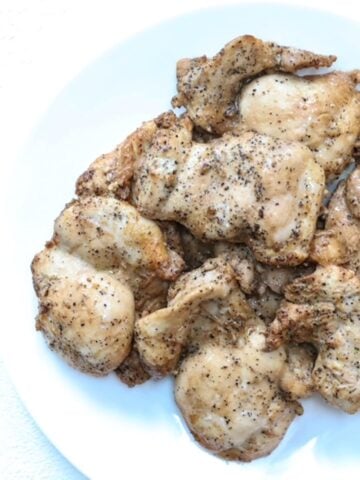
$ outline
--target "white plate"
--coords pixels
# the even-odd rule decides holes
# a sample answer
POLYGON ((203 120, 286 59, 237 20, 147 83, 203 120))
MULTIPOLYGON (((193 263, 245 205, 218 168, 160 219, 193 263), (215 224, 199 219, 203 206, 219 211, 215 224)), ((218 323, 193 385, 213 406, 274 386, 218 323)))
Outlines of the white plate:
POLYGON ((47 436, 71 462, 92 479, 120 478, 124 475, 156 477, 160 480, 170 477, 201 476, 208 479, 224 477, 229 480, 235 478, 302 478, 306 475, 329 479, 354 478, 360 467, 359 445, 360 415, 350 416, 327 406, 318 398, 304 401, 305 414, 294 422, 278 448, 268 457, 249 464, 228 463, 209 454, 195 443, 184 426, 172 398, 172 385, 169 379, 156 383, 151 382, 131 390, 121 384, 113 375, 100 380, 83 375, 70 368, 46 347, 41 336, 34 331, 36 301, 32 290, 29 265, 33 255, 51 235, 54 218, 73 195, 75 179, 97 155, 110 149, 143 121, 169 108, 171 96, 175 93, 175 61, 182 57, 214 53, 227 41, 240 34, 249 33, 280 43, 339 55, 338 67, 346 70, 360 66, 359 43, 359 25, 330 14, 282 6, 261 6, 253 4, 208 10, 175 19, 149 30, 114 48, 84 71, 63 91, 34 132, 15 168, 13 190, 16 195, 8 201, 9 216, 7 226, 13 237, 6 253, 9 268, 7 305, 8 317, 2 322, 1 333, 6 339, 6 360, 18 390, 27 407, 47 436))

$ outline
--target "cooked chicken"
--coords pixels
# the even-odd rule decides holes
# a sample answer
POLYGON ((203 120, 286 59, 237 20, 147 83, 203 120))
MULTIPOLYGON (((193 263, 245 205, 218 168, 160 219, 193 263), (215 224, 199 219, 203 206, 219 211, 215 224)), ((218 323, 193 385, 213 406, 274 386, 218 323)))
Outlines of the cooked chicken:
POLYGON ((264 42, 252 36, 246 35, 237 38, 228 43, 218 54, 209 59, 205 56, 191 59, 184 59, 177 62, 177 83, 178 95, 174 97, 172 103, 174 107, 185 107, 189 116, 197 126, 209 132, 221 134, 232 129, 238 124, 239 114, 236 101, 239 93, 244 84, 248 79, 270 71, 292 72, 309 67, 330 67, 337 57, 319 55, 306 51, 277 45, 274 43, 264 42))
POLYGON ((250 249, 244 245, 238 244, 234 244, 227 242, 216 242, 213 247, 214 256, 220 256, 232 267, 237 281, 242 291, 246 294, 250 295, 257 289, 259 280, 256 274, 257 263, 250 249))
POLYGON ((359 165, 349 177, 346 183, 346 201, 349 209, 352 215, 360 220, 360 167, 359 165))
POLYGON ((116 277, 128 283, 135 297, 136 311, 141 315, 145 314, 162 307, 166 304, 168 281, 176 278, 184 268, 184 262, 178 254, 169 248, 159 227, 153 222, 144 218, 131 206, 125 202, 109 197, 87 197, 72 202, 64 210, 55 222, 55 240, 60 243, 61 247, 75 255, 79 256, 93 265, 98 269, 111 269, 116 277))
POLYGON ((78 179, 76 185, 76 193, 80 196, 114 196, 120 199, 127 199, 129 195, 131 182, 133 175, 134 166, 137 159, 148 146, 151 142, 154 135, 158 128, 165 127, 172 118, 173 114, 169 112, 161 115, 155 119, 144 123, 134 132, 127 137, 124 142, 117 146, 115 150, 96 159, 82 175, 78 179))
POLYGON ((177 94, 172 101, 173 106, 187 109, 180 117, 169 111, 143 124, 113 151, 96 159, 75 183, 78 198, 68 203, 55 222, 53 238, 32 261, 33 284, 40 303, 35 327, 43 333, 49 345, 70 364, 83 372, 101 376, 113 371, 128 386, 139 385, 153 376, 175 375, 175 399, 192 433, 201 444, 222 458, 248 461, 268 454, 278 445, 295 416, 303 412, 298 400, 317 391, 331 404, 351 414, 360 411, 360 168, 354 166, 360 151, 360 71, 329 73, 302 77, 295 74, 299 69, 329 67, 337 58, 277 45, 246 35, 229 42, 216 56, 180 60, 177 65, 177 94))
POLYGON ((311 344, 304 343, 299 345, 293 344, 284 345, 287 356, 285 368, 281 379, 280 388, 289 394, 290 398, 297 399, 305 398, 311 395, 314 390, 314 383, 312 375, 317 354, 315 350, 311 344))
POLYGON ((128 286, 118 281, 110 273, 97 271, 94 267, 77 257, 59 248, 55 245, 51 245, 35 256, 32 265, 33 279, 40 306, 36 326, 45 336, 51 348, 58 352, 73 366, 84 372, 96 375, 104 375, 115 369, 129 353, 132 340, 135 313, 133 295, 128 286))
POLYGON ((329 74, 305 77, 299 77, 294 75, 278 74, 265 75, 252 81, 242 89, 238 102, 238 109, 240 113, 239 126, 245 130, 253 130, 259 133, 290 141, 300 141, 313 151, 316 160, 324 169, 327 175, 339 174, 344 167, 351 161, 355 144, 360 135, 360 94, 356 89, 356 85, 360 80, 360 71, 351 73, 335 72, 329 74))
MULTIPOLYGON (((262 284, 269 288, 273 292, 279 294, 283 294, 286 286, 296 278, 303 275, 312 273, 314 271, 314 267, 303 264, 295 268, 289 267, 278 268, 265 265, 257 264, 256 268, 262 284)), ((261 290, 259 293, 261 294, 261 290)))
POLYGON ((170 290, 168 307, 138 320, 136 325, 137 345, 142 361, 158 375, 177 371, 179 360, 181 365, 176 381, 176 400, 191 430, 199 442, 216 453, 225 457, 249 460, 267 454, 276 447, 296 413, 301 411, 300 405, 287 399, 287 395, 279 388, 282 382, 292 395, 308 393, 299 372, 287 361, 286 352, 281 348, 275 352, 265 352, 265 325, 255 318, 236 282, 236 274, 228 263, 225 255, 204 262, 203 266, 180 277, 170 290))
POLYGON ((191 327, 197 316, 213 318, 222 325, 238 324, 243 319, 247 317, 251 311, 242 292, 238 288, 232 268, 223 259, 210 259, 201 267, 183 275, 173 284, 169 292, 169 299, 167 308, 159 310, 139 319, 136 323, 136 342, 142 362, 146 365, 148 369, 156 375, 165 375, 173 371, 176 367, 183 349, 187 342, 191 327))
POLYGON ((203 343, 195 353, 186 357, 176 378, 175 395, 177 403, 190 429, 197 440, 204 446, 222 457, 247 461, 269 454, 279 443, 296 414, 303 413, 299 403, 287 400, 279 386, 284 373, 286 353, 283 349, 272 352, 264 352, 265 339, 263 323, 249 319, 235 343, 227 343, 218 337, 203 343))
POLYGON ((271 348, 276 348, 285 341, 309 342, 313 344, 318 352, 312 376, 315 387, 327 401, 349 413, 354 413, 360 410, 360 363, 359 359, 360 345, 360 278, 352 271, 338 266, 319 267, 313 274, 299 278, 285 288, 286 301, 282 305, 269 329, 268 344, 271 348))
POLYGON ((95 374, 105 374, 119 366, 130 352, 135 314, 142 315, 163 307, 166 303, 169 280, 176 278, 184 265, 182 259, 173 251, 169 249, 159 228, 155 223, 144 218, 130 205, 110 197, 87 197, 70 203, 56 220, 53 239, 41 253, 35 257, 33 264, 34 285, 40 301, 40 311, 37 323, 38 329, 42 330, 55 350, 62 354, 69 363, 83 371, 95 374))
POLYGON ((311 259, 322 265, 327 265, 336 264, 345 266, 353 270, 360 275, 360 183, 360 167, 357 167, 346 181, 341 183, 332 198, 328 208, 328 213, 324 230, 318 231, 313 242, 311 252, 311 259))
POLYGON ((151 378, 151 375, 147 372, 142 363, 136 347, 137 346, 133 345, 130 353, 125 359, 117 368, 115 372, 119 379, 129 387, 133 387, 144 383, 151 378))
MULTIPOLYGON (((221 254, 232 267, 241 290, 245 292, 248 303, 258 318, 268 325, 273 321, 280 306, 286 285, 298 277, 313 270, 313 268, 304 266, 295 267, 279 268, 263 265, 257 262, 247 247, 222 242, 218 242, 213 249, 217 254, 221 254)), ((300 345, 291 344, 284 346, 287 354, 285 367, 281 382, 281 388, 290 394, 290 398, 304 398, 310 395, 313 390, 312 372, 315 360, 314 351, 311 345, 305 344, 300 345)), ((218 335, 218 332, 214 332, 201 316, 194 323, 188 342, 190 351, 199 348, 204 339, 215 338, 211 335, 218 335)))
POLYGON ((178 221, 187 227, 198 238, 210 240, 227 240, 233 242, 246 242, 252 249, 257 259, 266 263, 278 265, 297 265, 307 258, 311 240, 313 236, 323 194, 324 176, 322 169, 316 164, 309 149, 297 143, 286 142, 250 132, 239 135, 226 135, 207 144, 193 143, 191 136, 192 126, 188 119, 174 120, 173 128, 159 129, 151 146, 139 161, 132 189, 132 200, 144 215, 153 219, 178 221))
MULTIPOLYGON (((247 300, 257 317, 267 324, 272 322, 281 303, 285 286, 299 276, 312 272, 315 269, 303 265, 296 267, 275 267, 262 264, 256 261, 249 248, 242 245, 227 243, 229 242, 216 242, 213 248, 215 255, 221 255, 229 264, 233 268, 236 279, 241 289, 246 295, 247 300)), ((297 350, 301 347, 296 346, 297 350)))
POLYGON ((109 197, 86 197, 79 200, 74 201, 67 206, 55 222, 55 238, 63 248, 75 255, 79 256, 99 269, 115 269, 120 267, 131 268, 142 268, 155 272, 160 278, 171 280, 178 276, 184 265, 182 259, 173 251, 168 248, 160 228, 153 222, 141 216, 136 209, 125 202, 109 197))

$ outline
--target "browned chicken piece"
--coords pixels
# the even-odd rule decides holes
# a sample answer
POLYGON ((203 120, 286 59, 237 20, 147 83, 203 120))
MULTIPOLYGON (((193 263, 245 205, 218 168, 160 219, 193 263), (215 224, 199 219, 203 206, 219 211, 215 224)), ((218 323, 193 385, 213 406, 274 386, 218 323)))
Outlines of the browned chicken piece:
POLYGON ((152 221, 141 216, 136 209, 127 203, 110 197, 86 197, 75 201, 67 205, 55 223, 55 238, 63 248, 75 255, 79 256, 99 269, 115 269, 123 267, 128 270, 132 268, 137 269, 141 268, 154 273, 160 278, 167 280, 173 280, 178 276, 184 267, 184 263, 180 256, 168 248, 160 228, 152 221))
POLYGON ((301 142, 313 151, 315 159, 324 169, 327 176, 332 176, 340 173, 351 160, 356 141, 360 136, 360 92, 356 90, 356 86, 360 79, 360 71, 351 73, 335 72, 324 75, 301 77, 295 75, 277 74, 266 75, 256 79, 244 86, 238 99, 239 121, 239 129, 251 130, 285 140, 301 142))
POLYGON ((44 335, 52 349, 61 354, 70 365, 86 373, 97 375, 104 375, 115 369, 127 356, 131 347, 135 314, 133 295, 128 286, 118 281, 109 272, 99 272, 91 265, 63 250, 55 245, 51 245, 35 256, 32 265, 33 279, 36 292, 39 299, 39 311, 36 326, 44 335))
POLYGON ((329 204, 327 217, 325 225, 325 229, 317 232, 314 239, 311 250, 311 259, 324 266, 333 264, 342 265, 353 270, 360 275, 360 183, 360 167, 357 167, 345 182, 342 182, 338 187, 329 204))
POLYGON ((116 277, 121 279, 129 285, 135 297, 136 311, 140 316, 163 307, 166 303, 169 281, 177 278, 185 266, 183 260, 175 251, 170 249, 161 230, 156 223, 141 216, 135 208, 125 202, 109 197, 85 197, 70 203, 64 210, 55 222, 55 239, 60 242, 61 247, 75 255, 79 256, 93 265, 98 269, 111 269, 116 277))
POLYGON ((335 265, 324 267, 319 267, 313 274, 299 278, 286 287, 285 294, 286 300, 282 305, 269 329, 268 339, 267 343, 270 348, 277 348, 284 342, 290 341, 299 342, 308 342, 314 345, 318 353, 312 375, 315 389, 331 404, 349 413, 354 413, 360 410, 360 364, 359 360, 360 344, 360 278, 352 271, 335 265))
POLYGON ((134 169, 135 164, 138 158, 148 147, 151 143, 152 139, 158 128, 163 127, 172 122, 173 113, 169 112, 161 115, 153 120, 144 123, 111 152, 100 156, 89 167, 78 179, 76 185, 76 193, 80 196, 113 196, 125 200, 129 196, 134 169))
POLYGON ((188 118, 175 119, 172 128, 159 129, 146 153, 139 159, 132 190, 132 201, 147 218, 176 221, 184 225, 198 238, 209 241, 220 240, 247 243, 253 251, 256 258, 265 263, 276 265, 298 265, 307 258, 321 204, 324 186, 324 174, 322 168, 317 165, 309 149, 296 142, 287 142, 251 132, 246 132, 239 135, 226 134, 222 137, 205 144, 193 142, 191 134, 192 125, 188 118))
POLYGON ((255 317, 236 281, 236 274, 228 263, 226 254, 213 259, 207 260, 203 266, 180 277, 170 289, 168 307, 136 321, 137 344, 142 360, 159 375, 174 372, 176 376, 176 400, 192 433, 201 444, 223 457, 248 461, 270 453, 278 444, 295 415, 302 412, 301 405, 289 399, 306 388, 297 384, 303 381, 295 368, 289 366, 285 350, 281 348, 275 352, 265 352, 265 325, 255 317), (282 381, 291 394, 283 392, 280 386, 282 381))
POLYGON ((238 323, 249 315, 250 309, 243 294, 239 289, 232 269, 223 259, 210 259, 201 267, 183 275, 170 287, 168 307, 154 312, 137 320, 135 328, 136 336, 136 344, 142 361, 151 372, 159 377, 172 372, 176 369, 180 356, 187 343, 192 323, 198 315, 211 317, 223 325, 238 323))
POLYGON ((87 197, 70 203, 56 220, 54 236, 43 251, 35 257, 32 265, 34 284, 39 300, 40 309, 36 327, 42 331, 52 347, 62 355, 70 364, 83 371, 97 375, 106 374, 120 365, 130 353, 135 316, 146 314, 165 305, 169 281, 177 277, 184 266, 182 259, 168 247, 161 231, 155 223, 142 217, 134 208, 126 203, 111 197, 87 197))
MULTIPOLYGON (((268 454, 277 446, 295 416, 302 413, 302 408, 296 401, 292 401, 281 389, 280 385, 288 371, 285 352, 282 348, 274 352, 265 352, 265 326, 251 315, 246 320, 240 332, 236 329, 231 336, 230 331, 217 331, 215 335, 204 335, 204 329, 197 349, 192 353, 188 354, 182 362, 175 383, 175 398, 187 424, 197 441, 214 453, 228 459, 249 461, 268 454)), ((287 380, 289 387, 292 380, 287 380)))
POLYGON ((202 57, 180 60, 177 64, 177 87, 178 93, 173 99, 172 103, 174 107, 185 107, 189 116, 196 125, 209 132, 220 134, 232 130, 237 124, 239 120, 239 113, 237 105, 237 97, 246 81, 254 77, 269 71, 292 72, 309 67, 330 67, 337 57, 320 55, 307 51, 278 45, 271 42, 266 42, 249 35, 245 35, 237 38, 226 44, 224 48, 212 58, 202 57))
MULTIPOLYGON (((314 390, 312 374, 316 357, 316 352, 312 345, 304 343, 300 345, 294 344, 285 345, 286 358, 280 384, 281 388, 286 394, 287 398, 296 399, 306 398, 312 394, 314 390)), ((181 357, 185 358, 190 354, 196 353, 201 349, 203 345, 216 339, 223 341, 224 345, 235 344, 239 334, 239 330, 234 329, 230 332, 212 318, 200 311, 192 321, 189 333, 181 357)), ((257 297, 252 295, 247 297, 248 305, 252 307, 256 317, 260 319, 264 318, 265 324, 271 322, 275 317, 280 304, 283 297, 267 289, 265 293, 265 299, 261 296, 257 297), (263 299, 263 303, 259 306, 260 299, 263 299)))

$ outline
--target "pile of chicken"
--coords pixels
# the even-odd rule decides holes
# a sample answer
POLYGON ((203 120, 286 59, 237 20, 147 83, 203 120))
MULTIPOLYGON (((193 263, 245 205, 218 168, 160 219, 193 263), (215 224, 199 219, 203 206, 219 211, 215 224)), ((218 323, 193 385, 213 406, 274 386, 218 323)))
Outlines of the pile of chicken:
POLYGON ((360 411, 360 167, 355 166, 360 135, 360 93, 356 90, 360 71, 299 76, 294 72, 306 68, 330 67, 336 58, 264 42, 249 35, 233 39, 216 56, 180 60, 177 65, 177 93, 171 104, 186 110, 179 116, 170 111, 144 124, 113 151, 96 159, 76 183, 76 198, 68 203, 55 222, 53 237, 32 262, 33 280, 40 307, 35 326, 44 334, 50 346, 78 370, 95 375, 105 375, 113 371, 130 386, 167 375, 175 376, 175 399, 191 432, 202 445, 222 457, 247 461, 268 454, 277 446, 293 419, 303 411, 298 400, 318 391, 330 404, 350 413, 360 411))

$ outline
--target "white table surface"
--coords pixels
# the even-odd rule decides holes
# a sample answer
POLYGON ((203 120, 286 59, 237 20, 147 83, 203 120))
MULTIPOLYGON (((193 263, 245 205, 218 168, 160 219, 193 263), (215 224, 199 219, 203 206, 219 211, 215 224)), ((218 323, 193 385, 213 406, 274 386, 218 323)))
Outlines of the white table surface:
MULTIPOLYGON (((1 158, 0 165, 2 182, 6 181, 7 165, 15 158, 22 143, 58 92, 82 69, 109 48, 134 33, 167 18, 199 8, 225 3, 219 0, 132 0, 124 2, 112 0, 55 0, 51 2, 44 0, 0 0, 0 108, 1 158)), ((0 337, 0 479, 5 480, 33 479, 40 480, 76 480, 85 478, 56 450, 40 431, 20 400, 12 383, 5 363, 4 346, 6 339, 0 337)), ((360 21, 360 8, 357 0, 311 0, 293 1, 289 0, 283 2, 323 8, 360 21)), ((228 0, 226 3, 240 3, 228 0)))

